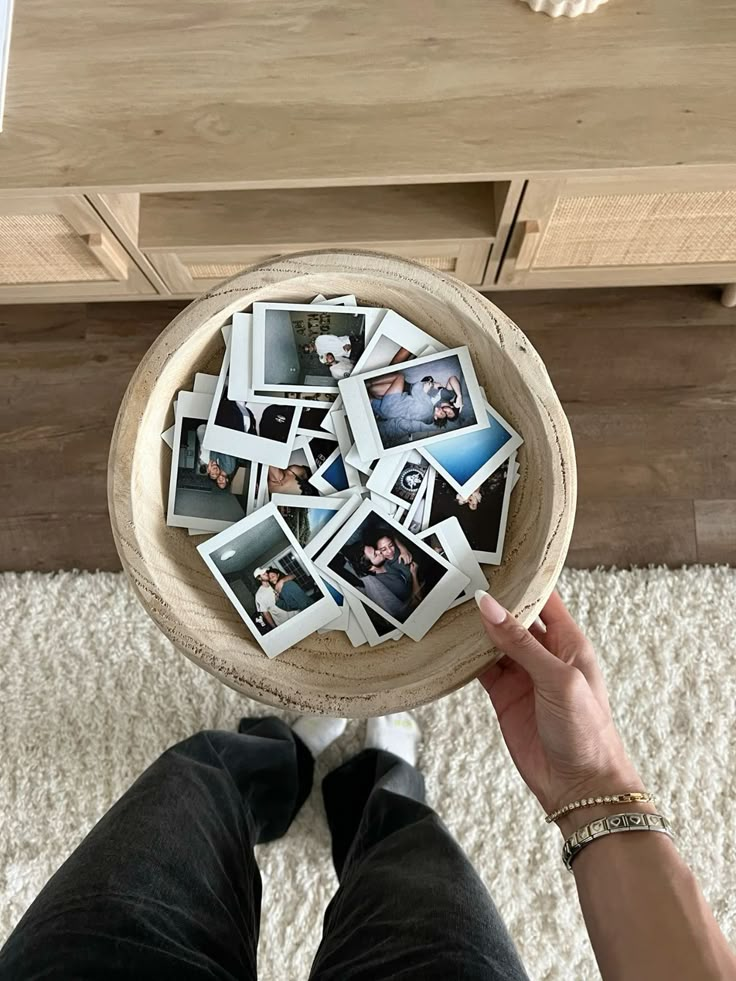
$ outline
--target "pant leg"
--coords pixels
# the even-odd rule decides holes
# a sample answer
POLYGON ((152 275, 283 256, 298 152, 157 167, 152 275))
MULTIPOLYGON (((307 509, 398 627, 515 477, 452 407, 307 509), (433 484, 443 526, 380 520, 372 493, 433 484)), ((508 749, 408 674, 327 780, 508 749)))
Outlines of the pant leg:
POLYGON ((323 783, 323 794, 333 841, 333 856, 340 886, 325 915, 323 939, 313 965, 311 981, 500 981, 529 981, 515 947, 487 891, 469 861, 434 811, 424 803, 424 783, 420 772, 392 754, 378 750, 366 750, 329 775, 323 783))
POLYGON ((261 893, 261 882, 252 845, 282 836, 312 787, 313 760, 307 748, 280 719, 242 719, 239 732, 204 731, 174 746, 155 761, 100 821, 44 888, 0 952, 0 981, 90 981, 127 979, 159 981, 255 980, 261 893))

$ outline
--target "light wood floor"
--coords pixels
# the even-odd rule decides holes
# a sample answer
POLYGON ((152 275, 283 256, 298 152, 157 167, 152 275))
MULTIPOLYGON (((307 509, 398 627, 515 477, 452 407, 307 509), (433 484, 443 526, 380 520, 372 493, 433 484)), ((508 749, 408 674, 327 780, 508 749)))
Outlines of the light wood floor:
MULTIPOLYGON (((510 293, 491 297, 525 330, 545 361, 571 422, 578 455, 579 505, 569 564, 577 567, 732 562, 736 556, 736 311, 721 308, 715 287, 510 293)), ((0 570, 119 569, 106 511, 107 450, 116 412, 131 373, 149 344, 183 304, 137 303, 0 307, 0 402, 2 406, 0 492, 0 570)))

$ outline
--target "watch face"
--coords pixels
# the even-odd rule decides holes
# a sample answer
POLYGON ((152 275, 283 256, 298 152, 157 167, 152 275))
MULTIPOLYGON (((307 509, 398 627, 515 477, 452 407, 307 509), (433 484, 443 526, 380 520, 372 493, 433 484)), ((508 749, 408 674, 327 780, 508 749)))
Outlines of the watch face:
POLYGON ((399 482, 401 489, 411 493, 415 493, 421 485, 424 478, 424 471, 418 467, 409 467, 402 472, 399 482))

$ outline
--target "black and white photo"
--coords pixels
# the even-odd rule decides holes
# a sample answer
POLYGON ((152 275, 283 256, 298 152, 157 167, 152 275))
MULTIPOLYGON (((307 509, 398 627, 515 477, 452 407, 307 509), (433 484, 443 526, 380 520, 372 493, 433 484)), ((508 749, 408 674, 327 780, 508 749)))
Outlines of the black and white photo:
POLYGON ((269 657, 274 657, 339 616, 340 609, 274 505, 270 504, 198 546, 198 550, 241 618, 269 657))
POLYGON ((181 392, 177 402, 177 415, 174 431, 166 524, 176 527, 194 528, 201 532, 221 531, 249 514, 254 505, 255 479, 255 467, 252 462, 227 453, 204 449, 205 422, 212 400, 212 395, 181 392))
POLYGON ((354 376, 340 382, 340 391, 359 453, 364 460, 372 459, 384 453, 397 453, 452 437, 456 432, 468 433, 488 428, 489 423, 482 391, 478 384, 467 347, 408 361, 389 368, 354 376))
POLYGON ((516 454, 514 454, 469 495, 461 495, 440 475, 432 469, 429 478, 422 521, 425 527, 430 527, 451 517, 456 517, 479 562, 490 564, 501 564, 508 515, 510 496, 516 473, 516 454))
POLYGON ((395 626, 414 639, 420 640, 467 584, 468 578, 389 517, 378 510, 371 501, 363 503, 316 559, 317 566, 395 626))

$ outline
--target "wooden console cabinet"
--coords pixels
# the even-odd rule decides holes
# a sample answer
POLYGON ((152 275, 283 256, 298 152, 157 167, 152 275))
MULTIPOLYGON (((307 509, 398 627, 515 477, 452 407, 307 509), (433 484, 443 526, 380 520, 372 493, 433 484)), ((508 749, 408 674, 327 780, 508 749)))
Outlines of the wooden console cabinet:
POLYGON ((724 304, 736 305, 736 53, 736 8, 719 0, 650 0, 643 6, 613 0, 593 16, 553 22, 514 0, 467 0, 457 5, 382 5, 366 0, 292 0, 288 5, 222 0, 216 4, 99 5, 91 0, 28 0, 16 8, 4 130, 0 137, 0 302, 192 297, 248 265, 294 250, 328 247, 374 249, 411 257, 485 290, 710 282, 724 286, 724 304))

